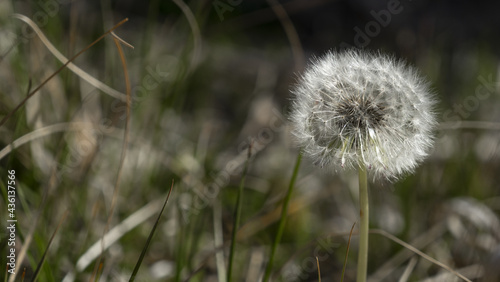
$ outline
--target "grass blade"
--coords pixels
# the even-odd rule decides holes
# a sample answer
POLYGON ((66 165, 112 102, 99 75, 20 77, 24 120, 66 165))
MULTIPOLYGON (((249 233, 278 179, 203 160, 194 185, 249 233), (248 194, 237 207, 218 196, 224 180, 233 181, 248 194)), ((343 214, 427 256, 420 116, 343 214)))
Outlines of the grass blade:
POLYGON ((95 281, 100 281, 100 279, 104 270, 104 265, 105 261, 101 261, 98 268, 96 272, 96 276, 95 281))
POLYGON ((355 222, 351 228, 347 245, 347 248, 344 262, 342 270, 341 281, 342 282, 344 281, 344 276, 347 263, 348 256, 349 252, 350 244, 352 236, 353 230, 355 226, 356 223, 355 222))
POLYGON ((282 208, 281 218, 279 224, 278 230, 275 239, 273 243, 269 260, 265 273, 263 281, 265 282, 269 281, 273 265, 273 261, 275 252, 278 245, 281 239, 284 229, 286 221, 288 206, 293 190, 293 189, 298 173, 302 157, 302 152, 299 152, 294 169, 290 182, 287 194, 285 197, 284 202, 282 208))
POLYGON ((36 269, 33 275, 33 277, 31 281, 36 281, 38 274, 39 274, 44 262, 48 251, 54 238, 65 219, 68 213, 67 210, 63 215, 50 239, 48 243, 47 247, 44 252, 40 261, 38 264, 36 269))
POLYGON ((248 170, 249 160, 250 162, 252 144, 250 144, 248 148, 248 153, 243 172, 237 196, 237 202, 235 212, 234 221, 234 225, 232 233, 232 238, 230 250, 228 270, 227 271, 227 281, 231 281, 232 272, 232 268, 234 260, 234 252, 235 248, 236 236, 238 229, 240 221, 241 213, 242 209, 243 187, 244 187, 245 179, 248 170))
POLYGON ((121 21, 113 27, 103 34, 93 42, 79 52, 70 59, 51 75, 46 79, 37 87, 25 98, 10 112, 0 121, 0 126, 2 125, 18 110, 35 94, 49 81, 55 76, 59 73, 70 63, 93 46, 94 45, 101 40, 108 34, 129 20, 126 18, 121 21))
POLYGON ((165 208, 167 203, 168 203, 169 198, 174 185, 174 183, 172 180, 172 184, 170 188, 169 192, 160 212, 156 221, 149 235, 145 245, 138 260, 136 264, 129 280, 130 281, 134 281, 141 265, 147 250, 151 242, 152 238, 159 223, 159 221, 165 208))
MULTIPOLYGON (((92 76, 88 73, 83 70, 76 65, 70 62, 67 66, 67 68, 82 79, 86 81, 93 86, 99 89, 108 95, 114 98, 126 102, 126 95, 114 89, 92 76)), ((52 55, 63 64, 69 60, 60 52, 56 48, 48 39, 37 25, 37 24, 27 17, 23 15, 18 14, 14 14, 13 17, 18 19, 29 25, 41 41, 52 55)))
MULTIPOLYGON (((131 86, 129 78, 127 65, 125 57, 122 49, 120 44, 122 40, 110 30, 110 34, 113 36, 113 40, 117 48, 118 53, 121 61, 124 73, 124 77, 126 89, 126 115, 124 133, 124 140, 122 146, 121 155, 119 164, 118 171, 112 196, 110 209, 107 222, 103 234, 103 238, 108 231, 113 217, 116 206, 120 188, 121 177, 126 156, 127 149, 129 138, 130 118, 131 96, 131 86)), ((95 270, 103 258, 105 246, 104 240, 102 240, 102 250, 100 258, 96 262, 95 270)), ((131 45, 127 43, 126 45, 130 47, 131 45)))

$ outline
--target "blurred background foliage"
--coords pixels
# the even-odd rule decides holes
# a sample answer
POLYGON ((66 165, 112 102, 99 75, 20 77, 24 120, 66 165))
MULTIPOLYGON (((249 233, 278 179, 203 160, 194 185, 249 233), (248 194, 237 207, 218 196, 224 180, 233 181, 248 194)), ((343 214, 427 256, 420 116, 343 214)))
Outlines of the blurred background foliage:
MULTIPOLYGON (((153 202, 151 216, 159 209, 157 199, 164 199, 173 178, 176 184, 168 206, 139 273, 139 281, 223 281, 237 192, 248 146, 251 142, 253 152, 244 192, 242 223, 238 237, 234 280, 257 281, 262 274, 277 227, 281 202, 289 182, 297 152, 287 124, 289 90, 309 59, 329 51, 356 47, 390 54, 415 66, 430 82, 439 102, 436 111, 440 121, 434 151, 415 173, 396 183, 371 183, 371 228, 385 230, 451 267, 459 270, 473 281, 500 281, 498 265, 500 253, 500 87, 499 61, 500 3, 489 0, 473 4, 467 1, 392 0, 388 1, 269 0, 131 1, 69 1, 63 0, 19 1, 3 0, 0 4, 0 118, 4 117, 26 97, 30 79, 34 88, 62 65, 26 23, 11 16, 16 13, 32 18, 56 49, 69 58, 125 17, 130 20, 114 32, 136 48, 124 48, 132 90, 132 103, 130 137, 112 227, 124 222, 126 218, 153 202)), ((5 225, 7 169, 15 169, 17 182, 18 253, 33 226, 33 238, 25 260, 17 265, 31 277, 63 212, 70 213, 53 241, 40 276, 40 281, 61 281, 73 273, 78 281, 90 279, 96 262, 91 261, 82 270, 76 263, 103 234, 112 201, 124 137, 125 103, 96 88, 67 68, 53 78, 0 128, 0 149, 7 151, 14 140, 34 132, 48 133, 15 149, 1 159, 2 221, 5 225), (83 122, 78 130, 68 128, 48 134, 50 125, 83 122)), ((340 281, 350 228, 357 220, 357 175, 351 171, 326 172, 304 160, 290 208, 286 230, 276 258, 274 276, 276 281, 318 281, 315 256, 319 259, 323 281, 340 281)), ((396 281, 407 274, 408 281, 455 281, 450 274, 377 233, 370 237, 369 277, 374 281, 396 281)), ((120 281, 129 277, 154 222, 152 217, 146 217, 105 252, 101 281, 120 281)), ((82 70, 121 93, 125 93, 125 80, 118 52, 109 35, 74 61, 82 70)), ((345 281, 355 280, 357 240, 352 237, 345 281)), ((6 232, 0 232, 2 254, 7 254, 6 232)))

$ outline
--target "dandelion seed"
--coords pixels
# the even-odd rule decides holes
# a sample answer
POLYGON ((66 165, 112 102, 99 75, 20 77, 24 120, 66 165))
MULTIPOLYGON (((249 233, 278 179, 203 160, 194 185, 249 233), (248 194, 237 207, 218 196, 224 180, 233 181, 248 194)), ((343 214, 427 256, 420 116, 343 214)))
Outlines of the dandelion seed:
POLYGON ((351 50, 342 53, 330 52, 321 58, 315 59, 302 76, 292 92, 294 96, 291 117, 294 127, 294 133, 304 153, 321 166, 333 168, 350 168, 363 165, 369 168, 374 177, 380 177, 394 180, 405 173, 412 172, 427 154, 432 144, 432 131, 436 123, 432 108, 435 103, 426 83, 419 76, 415 70, 388 56, 351 50))

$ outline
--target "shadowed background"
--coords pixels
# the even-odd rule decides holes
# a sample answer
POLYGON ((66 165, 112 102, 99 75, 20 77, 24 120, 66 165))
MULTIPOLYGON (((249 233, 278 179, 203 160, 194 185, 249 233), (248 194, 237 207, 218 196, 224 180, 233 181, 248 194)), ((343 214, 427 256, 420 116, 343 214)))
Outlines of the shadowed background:
MULTIPOLYGON (((371 228, 385 230, 476 281, 497 281, 500 234, 499 160, 500 156, 500 106, 499 47, 500 18, 496 15, 500 4, 492 1, 472 4, 465 1, 279 1, 257 1, 241 0, 181 1, 3 1, 0 6, 0 119, 9 113, 26 95, 30 78, 34 88, 62 65, 26 23, 10 16, 17 12, 33 20, 57 50, 68 59, 126 16, 130 20, 114 32, 135 48, 124 47, 132 90, 130 138, 111 228, 155 200, 164 199, 173 178, 176 185, 138 276, 144 281, 216 281, 223 278, 229 248, 217 248, 230 240, 237 189, 250 143, 253 153, 244 191, 242 219, 237 243, 234 280, 256 281, 262 273, 277 226, 282 199, 290 179, 297 152, 287 124, 289 90, 309 59, 333 49, 360 48, 392 54, 416 67, 429 80, 439 102, 436 111, 440 122, 434 151, 415 173, 396 183, 371 183, 371 228)), ((0 128, 1 169, 2 213, 5 209, 7 169, 16 169, 17 189, 18 247, 22 247, 32 225, 33 240, 19 269, 26 267, 26 278, 32 275, 63 212, 70 213, 53 241, 39 277, 42 281, 61 280, 74 272, 78 280, 90 280, 95 261, 79 270, 76 263, 104 233, 120 161, 127 105, 67 68, 51 80, 0 128), (38 130, 46 134, 10 150, 8 144, 38 130), (61 130, 50 129, 54 125, 61 125, 61 130)), ((350 228, 357 220, 357 176, 352 171, 326 172, 304 160, 292 200, 287 226, 275 260, 275 278, 279 281, 317 281, 316 256, 320 263, 323 281, 339 281, 347 247, 350 228)), ((373 281, 395 281, 408 273, 408 281, 446 281, 448 273, 381 235, 373 234, 370 239, 369 272, 373 281)), ((137 227, 121 233, 119 241, 107 250, 101 276, 104 281, 128 279, 150 231, 159 205, 155 204, 150 215, 136 220, 137 227)), ((81 70, 124 95, 126 82, 116 46, 109 35, 74 61, 81 70)), ((345 281, 355 280, 357 240, 352 236, 345 281)), ((0 233, 2 254, 7 253, 6 233, 0 233)))

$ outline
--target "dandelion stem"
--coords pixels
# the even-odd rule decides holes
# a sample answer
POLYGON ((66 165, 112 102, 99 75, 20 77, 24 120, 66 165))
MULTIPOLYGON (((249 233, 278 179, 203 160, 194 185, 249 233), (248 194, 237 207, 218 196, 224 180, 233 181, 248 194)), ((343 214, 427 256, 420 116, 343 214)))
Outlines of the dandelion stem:
POLYGON ((367 275, 368 249, 369 227, 369 207, 367 177, 367 173, 365 164, 362 160, 359 163, 359 192, 360 214, 359 241, 358 259, 357 272, 357 282, 365 282, 367 275))
POLYGON ((298 154, 292 177, 289 186, 288 191, 283 203, 281 217, 279 224, 278 230, 276 234, 275 240, 273 243, 269 260, 265 273, 263 281, 265 282, 269 281, 273 265, 273 260, 276 249, 281 239, 284 229, 287 215, 288 205, 290 201, 293 189, 298 173, 302 157, 302 151, 298 154))

